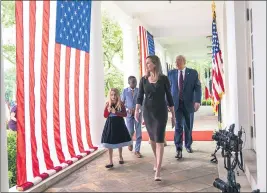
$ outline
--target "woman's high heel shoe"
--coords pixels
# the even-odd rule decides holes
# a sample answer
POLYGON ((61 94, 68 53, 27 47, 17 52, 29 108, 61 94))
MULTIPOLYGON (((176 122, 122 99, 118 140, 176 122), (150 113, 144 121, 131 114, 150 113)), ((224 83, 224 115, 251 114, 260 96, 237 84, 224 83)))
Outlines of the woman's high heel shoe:
POLYGON ((162 181, 161 177, 155 177, 155 181, 162 181))
POLYGON ((113 168, 113 164, 109 164, 105 166, 105 167, 109 169, 112 168, 113 168))
POLYGON ((156 173, 154 179, 156 181, 162 181, 162 178, 158 176, 156 176, 156 173))

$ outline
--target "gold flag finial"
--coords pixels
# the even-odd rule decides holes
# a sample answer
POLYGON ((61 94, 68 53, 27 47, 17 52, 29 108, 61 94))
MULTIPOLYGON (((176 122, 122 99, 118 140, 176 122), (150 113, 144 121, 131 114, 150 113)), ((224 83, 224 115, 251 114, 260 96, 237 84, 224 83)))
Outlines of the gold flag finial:
POLYGON ((215 14, 216 8, 215 1, 212 1, 212 14, 214 19, 216 16, 216 12, 215 14))

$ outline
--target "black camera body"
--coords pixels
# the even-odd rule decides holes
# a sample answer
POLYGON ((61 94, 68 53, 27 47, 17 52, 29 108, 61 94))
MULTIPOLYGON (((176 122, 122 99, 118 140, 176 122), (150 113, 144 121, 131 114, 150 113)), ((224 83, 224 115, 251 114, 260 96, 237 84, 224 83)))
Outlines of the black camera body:
POLYGON ((234 134, 234 130, 235 124, 231 124, 229 128, 229 131, 225 130, 220 130, 216 132, 215 133, 212 137, 213 140, 217 142, 217 145, 221 147, 221 148, 227 152, 238 152, 242 151, 242 148, 243 142, 241 138, 242 136, 242 131, 238 131, 238 135, 236 135, 234 134))
POLYGON ((225 130, 220 130, 214 133, 212 137, 213 140, 217 142, 217 146, 215 151, 213 155, 214 157, 213 162, 215 162, 214 159, 216 159, 216 163, 217 163, 217 159, 215 155, 215 154, 221 147, 222 151, 222 156, 224 159, 224 166, 227 171, 227 183, 222 180, 218 178, 216 178, 213 184, 213 186, 217 188, 223 192, 240 192, 241 187, 239 183, 236 183, 235 175, 234 170, 236 168, 237 164, 241 170, 244 171, 243 168, 242 147, 243 143, 242 136, 242 126, 237 135, 236 136, 234 132, 235 124, 230 125, 228 132, 225 128, 225 130), (239 158, 239 154, 240 156, 240 161, 239 158), (233 161, 230 160, 233 158, 233 161))

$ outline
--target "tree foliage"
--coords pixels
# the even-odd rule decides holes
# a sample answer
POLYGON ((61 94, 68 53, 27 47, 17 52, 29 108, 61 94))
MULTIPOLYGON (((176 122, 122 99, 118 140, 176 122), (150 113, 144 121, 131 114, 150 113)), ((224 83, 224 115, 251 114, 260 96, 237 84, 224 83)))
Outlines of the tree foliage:
POLYGON ((210 69, 212 65, 211 66, 211 61, 210 59, 206 59, 202 61, 196 61, 190 60, 186 62, 186 66, 190 68, 194 69, 198 72, 200 81, 202 85, 202 92, 204 97, 205 85, 205 69, 208 70, 210 69))
POLYGON ((123 56, 123 52, 122 49, 123 43, 122 32, 121 28, 118 23, 111 18, 107 13, 108 12, 102 12, 102 38, 104 59, 105 83, 105 94, 107 95, 109 89, 112 88, 117 88, 121 92, 123 88, 123 74, 117 68, 113 63, 113 59, 115 55, 119 55, 122 60, 123 56))
POLYGON ((15 1, 1 1, 1 20, 3 27, 7 28, 10 27, 14 26, 15 24, 15 1))
MULTIPOLYGON (((2 45, 2 53, 5 60, 9 61, 10 66, 7 68, 5 68, 4 80, 6 92, 5 93, 5 97, 7 101, 11 101, 15 92, 16 80, 16 48, 14 44, 6 44, 2 45)), ((4 28, 15 28, 15 1, 2 1, 1 4, 1 21, 4 28)))
POLYGON ((3 55, 5 59, 7 59, 10 63, 15 64, 16 62, 16 48, 14 44, 6 44, 2 46, 3 51, 3 55))

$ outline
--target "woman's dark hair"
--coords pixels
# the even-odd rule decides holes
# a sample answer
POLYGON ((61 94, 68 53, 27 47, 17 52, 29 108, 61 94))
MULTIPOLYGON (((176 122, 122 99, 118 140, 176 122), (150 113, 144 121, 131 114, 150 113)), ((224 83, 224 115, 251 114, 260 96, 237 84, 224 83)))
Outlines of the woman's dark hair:
MULTIPOLYGON (((148 57, 155 66, 156 75, 159 76, 163 74, 162 69, 161 62, 158 56, 156 55, 150 55, 145 59, 148 59, 148 57)), ((150 72, 147 72, 147 76, 151 75, 150 74, 150 72)))

